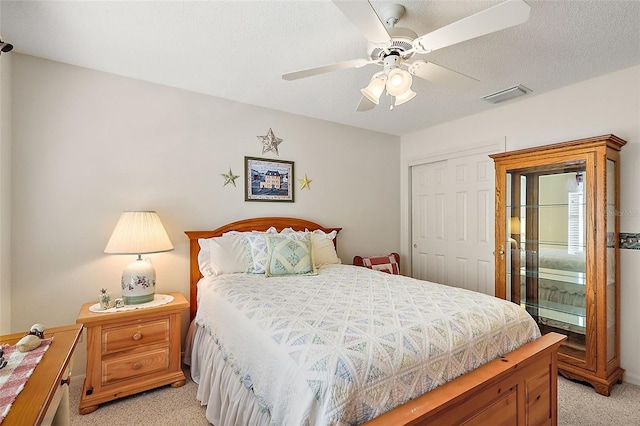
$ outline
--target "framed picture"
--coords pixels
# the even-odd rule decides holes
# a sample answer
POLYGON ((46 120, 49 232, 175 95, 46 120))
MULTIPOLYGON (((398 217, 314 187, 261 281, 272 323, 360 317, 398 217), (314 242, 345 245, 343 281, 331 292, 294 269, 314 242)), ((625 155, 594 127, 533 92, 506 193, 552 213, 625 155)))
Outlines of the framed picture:
POLYGON ((271 201, 294 202, 294 162, 290 161, 276 160, 251 157, 245 157, 245 201, 271 201))

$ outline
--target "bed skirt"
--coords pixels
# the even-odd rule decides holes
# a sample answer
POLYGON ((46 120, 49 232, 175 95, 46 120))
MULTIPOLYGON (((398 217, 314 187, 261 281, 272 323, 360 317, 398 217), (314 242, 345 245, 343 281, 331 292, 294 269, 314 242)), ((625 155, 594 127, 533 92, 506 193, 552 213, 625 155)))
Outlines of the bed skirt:
POLYGON ((194 320, 190 326, 185 345, 185 364, 190 365, 192 379, 198 386, 196 398, 203 404, 207 406, 206 413, 207 420, 217 426, 230 425, 243 425, 254 426, 270 424, 270 415, 258 403, 253 391, 242 383, 241 378, 224 358, 222 353, 212 337, 204 328, 197 325, 194 320))

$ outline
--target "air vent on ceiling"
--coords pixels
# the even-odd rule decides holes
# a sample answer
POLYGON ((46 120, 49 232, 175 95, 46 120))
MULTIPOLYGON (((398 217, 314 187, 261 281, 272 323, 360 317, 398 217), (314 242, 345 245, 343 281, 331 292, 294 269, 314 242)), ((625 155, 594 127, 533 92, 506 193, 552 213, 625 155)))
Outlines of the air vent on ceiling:
POLYGON ((522 85, 518 85, 489 95, 483 97, 484 100, 490 103, 496 104, 504 101, 512 99, 516 97, 524 95, 532 91, 528 88, 522 85))

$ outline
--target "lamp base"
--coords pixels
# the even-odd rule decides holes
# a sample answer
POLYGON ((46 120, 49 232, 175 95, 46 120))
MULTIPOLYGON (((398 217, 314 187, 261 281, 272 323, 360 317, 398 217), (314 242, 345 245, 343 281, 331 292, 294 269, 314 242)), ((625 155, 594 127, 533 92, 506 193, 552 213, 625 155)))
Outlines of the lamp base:
POLYGON ((150 302, 154 300, 154 294, 150 294, 152 295, 144 296, 124 296, 123 294, 123 299, 125 306, 128 305, 134 305, 146 303, 150 302))
POLYGON ((142 259, 140 255, 137 260, 129 264, 123 271, 121 283, 123 297, 125 305, 135 305, 149 302, 154 300, 155 288, 155 271, 149 259, 142 259))

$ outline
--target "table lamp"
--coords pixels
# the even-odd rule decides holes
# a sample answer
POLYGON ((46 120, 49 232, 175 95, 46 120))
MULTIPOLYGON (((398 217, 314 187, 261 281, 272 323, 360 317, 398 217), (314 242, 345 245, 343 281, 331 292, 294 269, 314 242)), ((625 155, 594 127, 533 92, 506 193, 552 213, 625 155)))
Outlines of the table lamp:
POLYGON ((106 246, 104 252, 108 254, 117 254, 138 255, 137 260, 129 264, 122 273, 121 285, 123 298, 126 305, 132 305, 150 302, 154 300, 155 286, 155 271, 149 259, 142 259, 141 255, 146 254, 170 251, 174 249, 170 240, 156 212, 152 211, 125 211, 121 216, 106 246))

